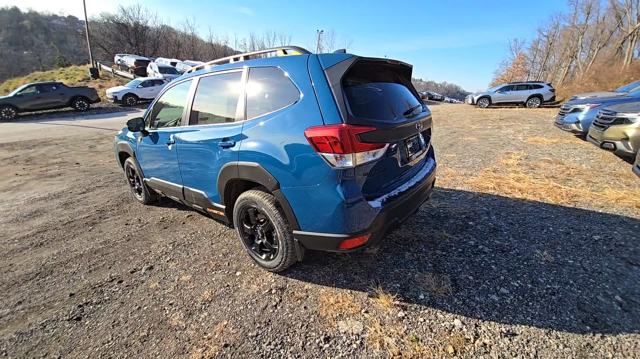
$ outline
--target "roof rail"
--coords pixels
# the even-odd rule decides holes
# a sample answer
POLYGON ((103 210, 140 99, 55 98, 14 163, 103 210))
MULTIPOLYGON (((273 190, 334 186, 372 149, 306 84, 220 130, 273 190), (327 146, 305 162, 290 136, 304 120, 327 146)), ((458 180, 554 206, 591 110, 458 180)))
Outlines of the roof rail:
POLYGON ((213 60, 191 68, 186 72, 189 73, 194 72, 209 66, 213 66, 244 61, 256 58, 261 58, 275 56, 279 56, 280 52, 283 55, 291 55, 310 54, 311 52, 301 47, 295 46, 281 46, 267 49, 244 53, 237 54, 213 60))
POLYGON ((514 84, 531 83, 546 83, 543 81, 511 81, 513 82, 508 82, 508 84, 514 84))

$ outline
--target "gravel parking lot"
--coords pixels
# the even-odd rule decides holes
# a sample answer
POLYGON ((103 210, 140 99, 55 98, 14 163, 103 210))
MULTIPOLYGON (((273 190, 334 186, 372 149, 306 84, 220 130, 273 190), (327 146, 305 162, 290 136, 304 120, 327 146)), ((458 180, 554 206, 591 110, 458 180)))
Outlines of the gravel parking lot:
POLYGON ((508 358, 515 357, 640 358, 640 179, 633 175, 630 164, 552 126, 555 109, 478 109, 464 105, 432 106, 439 174, 433 199, 382 243, 382 247, 355 254, 309 253, 305 261, 282 275, 270 274, 252 264, 232 230, 168 199, 153 207, 140 206, 131 198, 111 150, 113 132, 126 118, 71 121, 47 128, 47 118, 0 124, 5 140, 0 141, 0 211, 0 357, 131 358, 182 357, 423 357, 508 358))

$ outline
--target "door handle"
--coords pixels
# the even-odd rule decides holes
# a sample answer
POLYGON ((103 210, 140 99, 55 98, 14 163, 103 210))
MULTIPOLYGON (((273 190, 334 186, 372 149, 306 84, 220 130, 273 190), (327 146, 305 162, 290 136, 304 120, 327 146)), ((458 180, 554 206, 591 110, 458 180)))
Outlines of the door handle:
POLYGON ((174 144, 175 144, 175 140, 173 135, 171 135, 166 142, 167 145, 170 146, 174 144))
POLYGON ((230 148, 234 146, 235 146, 235 141, 231 140, 224 140, 220 142, 219 143, 219 147, 224 148, 230 148))

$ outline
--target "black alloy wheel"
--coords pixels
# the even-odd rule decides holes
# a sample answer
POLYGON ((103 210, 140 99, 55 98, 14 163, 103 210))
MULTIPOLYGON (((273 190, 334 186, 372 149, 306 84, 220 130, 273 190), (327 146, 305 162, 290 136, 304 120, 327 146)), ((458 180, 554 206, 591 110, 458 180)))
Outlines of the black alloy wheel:
POLYGON ((89 101, 83 98, 75 98, 72 104, 72 107, 78 111, 83 112, 87 111, 89 109, 90 105, 89 101))
POLYGON ((279 237, 269 217, 260 211, 260 209, 254 206, 245 206, 240 213, 240 219, 242 226, 239 231, 246 247, 256 256, 265 261, 272 261, 277 257, 280 247, 280 242, 279 237))
POLYGON ((140 176, 136 168, 128 163, 127 163, 125 167, 125 175, 128 181, 131 190, 135 198, 140 201, 143 201, 144 197, 144 185, 140 176))
POLYGON ((4 107, 0 107, 0 119, 5 120, 12 120, 17 116, 17 112, 15 108, 11 106, 2 106, 4 107))

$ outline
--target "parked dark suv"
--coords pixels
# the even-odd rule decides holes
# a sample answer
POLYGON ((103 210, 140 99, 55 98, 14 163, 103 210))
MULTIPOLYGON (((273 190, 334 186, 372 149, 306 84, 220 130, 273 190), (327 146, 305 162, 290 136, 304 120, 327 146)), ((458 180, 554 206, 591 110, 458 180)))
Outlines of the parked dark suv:
POLYGON ((87 87, 69 87, 60 82, 41 82, 37 83, 32 83, 21 86, 6 96, 0 97, 0 119, 5 120, 10 120, 16 117, 18 113, 67 107, 71 107, 79 111, 85 111, 89 109, 91 104, 99 102, 100 99, 95 89, 87 87))
POLYGON ((144 204, 152 203, 161 194, 233 225, 250 256, 262 267, 275 272, 284 270, 302 258, 305 250, 349 251, 361 248, 382 238, 387 231, 413 214, 430 195, 435 181, 436 162, 431 140, 431 113, 411 84, 412 66, 396 60, 361 57, 349 54, 312 54, 299 47, 285 47, 228 57, 198 66, 167 85, 150 106, 143 118, 132 119, 115 138, 115 154, 135 199, 144 204))

